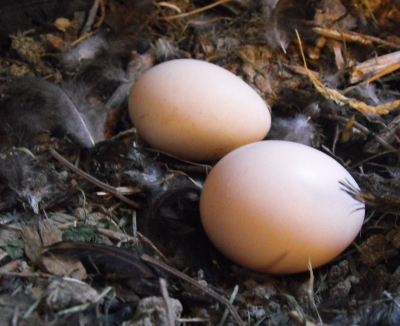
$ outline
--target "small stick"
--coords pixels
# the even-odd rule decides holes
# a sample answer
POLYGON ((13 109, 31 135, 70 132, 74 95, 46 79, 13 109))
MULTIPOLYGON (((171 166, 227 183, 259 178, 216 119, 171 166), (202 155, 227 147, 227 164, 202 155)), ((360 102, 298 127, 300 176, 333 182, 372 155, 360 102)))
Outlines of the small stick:
POLYGON ((77 45, 79 43, 95 33, 95 31, 91 31, 93 32, 90 32, 78 38, 78 39, 71 43, 71 47, 73 47, 77 45))
POLYGON ((375 43, 391 48, 396 49, 400 49, 400 45, 390 42, 371 36, 348 31, 344 32, 336 29, 329 29, 316 26, 312 30, 316 33, 322 36, 340 41, 353 42, 357 42, 366 45, 370 45, 371 43, 375 43))
POLYGON ((181 318, 177 319, 178 322, 183 323, 208 323, 209 321, 209 319, 196 317, 197 318, 181 318))
POLYGON ((301 317, 297 311, 290 311, 288 314, 290 318, 296 322, 301 325, 313 326, 317 326, 319 325, 324 326, 328 326, 330 325, 322 324, 318 324, 318 325, 306 319, 302 316, 301 317))
POLYGON ((242 52, 240 51, 234 50, 233 52, 241 59, 246 63, 253 67, 253 69, 260 73, 261 75, 265 77, 266 74, 265 73, 258 65, 249 58, 242 52))
POLYGON ((168 293, 166 280, 163 278, 159 278, 159 280, 161 291, 162 296, 166 307, 167 317, 168 326, 174 326, 175 324, 174 317, 172 314, 172 310, 170 302, 169 294, 168 293))
POLYGON ((100 0, 100 5, 101 13, 99 21, 94 25, 95 30, 96 29, 100 27, 104 20, 105 19, 106 11, 104 0, 100 0))
POLYGON ((139 232, 137 232, 138 236, 139 236, 140 240, 141 241, 149 245, 166 263, 170 263, 170 261, 155 245, 146 237, 139 232))
MULTIPOLYGON (((396 150, 395 148, 386 142, 383 138, 371 131, 367 128, 361 124, 355 121, 354 120, 353 125, 353 126, 366 135, 370 135, 374 137, 375 141, 381 145, 383 147, 388 150, 396 150)), ((332 120, 339 121, 344 123, 348 123, 348 119, 346 118, 330 114, 329 113, 326 117, 332 120)))
POLYGON ((136 135, 137 133, 137 129, 135 128, 132 128, 125 130, 109 138, 109 140, 114 140, 122 138, 129 135, 130 136, 136 135))
POLYGON ((400 69, 400 64, 395 64, 397 65, 392 66, 381 72, 370 78, 367 82, 368 83, 370 83, 374 81, 391 73, 399 69, 400 69))
POLYGON ((197 288, 201 290, 208 295, 222 304, 226 306, 226 307, 232 315, 233 317, 240 326, 246 326, 242 320, 237 312, 231 303, 227 299, 216 293, 216 292, 209 288, 200 284, 200 283, 186 275, 171 267, 147 255, 143 254, 141 257, 142 260, 163 270, 183 280, 197 288))
MULTIPOLYGON (((121 242, 135 241, 135 238, 127 234, 102 228, 97 228, 97 231, 101 234, 109 238, 111 238, 117 240, 121 242)), ((150 240, 139 232, 137 230, 137 234, 140 240, 148 245, 159 255, 161 259, 163 259, 166 263, 170 263, 170 261, 150 240)))
POLYGON ((57 313, 58 316, 70 314, 76 312, 80 312, 85 310, 90 307, 91 304, 100 302, 109 292, 113 290, 114 289, 110 286, 109 286, 98 295, 92 302, 88 302, 86 303, 62 310, 57 313))
POLYGON ((49 274, 40 273, 35 273, 17 272, 0 272, 0 276, 9 276, 23 278, 53 278, 54 276, 55 275, 49 274))
MULTIPOLYGON (((230 303, 232 304, 238 292, 239 288, 238 284, 237 286, 236 284, 229 300, 230 303)), ((229 312, 226 308, 219 323, 219 325, 224 325, 229 312)))
POLYGON ((295 30, 298 39, 301 56, 303 60, 304 67, 306 71, 309 78, 319 93, 324 97, 329 100, 331 100, 338 104, 342 106, 346 105, 353 109, 357 110, 362 113, 372 113, 380 115, 386 114, 391 110, 397 108, 400 104, 400 100, 397 100, 392 103, 385 104, 379 105, 375 107, 370 106, 363 102, 357 100, 353 98, 348 98, 338 91, 338 90, 327 87, 320 82, 314 75, 309 72, 306 61, 302 46, 301 40, 297 30, 295 30))
POLYGON ((52 148, 50 148, 50 152, 53 156, 56 159, 65 166, 70 169, 77 174, 97 186, 108 192, 120 200, 133 207, 138 208, 141 206, 137 203, 132 201, 124 196, 117 190, 113 187, 99 180, 78 168, 71 163, 58 153, 52 148))
POLYGON ((225 20, 231 21, 234 20, 230 17, 216 17, 214 18, 209 20, 201 21, 189 21, 186 25, 182 32, 183 33, 185 32, 186 28, 190 26, 190 25, 195 26, 199 26, 216 22, 216 21, 225 20))
POLYGON ((96 17, 96 14, 98 10, 100 3, 101 0, 94 0, 93 4, 89 12, 88 17, 80 35, 81 37, 89 33, 91 29, 93 24, 96 17))
POLYGON ((185 13, 167 17, 163 18, 160 19, 164 20, 171 20, 185 17, 193 15, 207 10, 222 4, 232 1, 233 0, 221 0, 214 3, 204 7, 194 10, 190 12, 185 13))

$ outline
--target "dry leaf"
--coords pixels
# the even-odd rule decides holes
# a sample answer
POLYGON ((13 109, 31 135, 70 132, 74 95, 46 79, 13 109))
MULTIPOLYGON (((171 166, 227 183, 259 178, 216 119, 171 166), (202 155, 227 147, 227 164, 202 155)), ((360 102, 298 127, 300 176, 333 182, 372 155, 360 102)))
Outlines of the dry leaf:
POLYGON ((55 275, 69 277, 80 280, 86 279, 87 277, 86 271, 82 263, 78 260, 74 258, 65 256, 60 257, 54 256, 42 256, 41 264, 41 268, 48 273, 55 275))

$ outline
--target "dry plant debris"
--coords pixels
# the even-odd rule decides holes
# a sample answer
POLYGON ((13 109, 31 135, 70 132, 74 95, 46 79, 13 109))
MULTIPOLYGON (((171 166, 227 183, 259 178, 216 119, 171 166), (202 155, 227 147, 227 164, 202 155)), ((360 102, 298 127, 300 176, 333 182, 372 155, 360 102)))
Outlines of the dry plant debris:
POLYGON ((309 0, 301 2, 292 0, 150 1, 117 0, 47 1, 0 2, 0 325, 214 325, 369 325, 400 325, 400 234, 397 220, 400 210, 399 50, 400 46, 400 2, 387 0, 309 0), (360 184, 361 191, 342 185, 345 191, 367 205, 367 215, 363 230, 350 248, 328 265, 304 274, 285 276, 260 275, 235 265, 217 253, 203 232, 199 219, 198 202, 201 185, 214 162, 204 165, 186 162, 147 148, 131 125, 127 112, 127 98, 130 88, 145 71, 157 63, 178 58, 192 58, 212 62, 229 70, 247 82, 272 108, 273 126, 268 139, 286 139, 319 148, 344 164, 360 184))

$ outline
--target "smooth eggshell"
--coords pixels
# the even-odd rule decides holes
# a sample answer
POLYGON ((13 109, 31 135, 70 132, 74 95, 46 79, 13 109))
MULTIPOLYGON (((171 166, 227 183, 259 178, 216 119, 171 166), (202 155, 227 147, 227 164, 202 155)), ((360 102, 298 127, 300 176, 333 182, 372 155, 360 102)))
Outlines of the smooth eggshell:
POLYGON ((267 105, 253 89, 238 77, 226 70, 216 65, 198 60, 186 59, 178 59, 159 64, 146 72, 132 88, 129 101, 129 108, 132 121, 139 133, 148 144, 156 149, 167 152, 180 158, 197 161, 211 160, 222 157, 229 152, 243 145, 264 139, 270 128, 271 118, 267 105))
POLYGON ((237 263, 256 271, 280 274, 301 272, 307 270, 309 257, 313 268, 319 267, 339 255, 355 238, 363 223, 365 212, 365 207, 345 192, 338 181, 349 182, 354 188, 359 189, 354 179, 340 164, 327 155, 315 149, 301 144, 283 141, 264 141, 247 145, 230 153, 218 162, 207 178, 202 191, 200 202, 200 211, 203 225, 207 234, 216 247, 229 258, 237 263))

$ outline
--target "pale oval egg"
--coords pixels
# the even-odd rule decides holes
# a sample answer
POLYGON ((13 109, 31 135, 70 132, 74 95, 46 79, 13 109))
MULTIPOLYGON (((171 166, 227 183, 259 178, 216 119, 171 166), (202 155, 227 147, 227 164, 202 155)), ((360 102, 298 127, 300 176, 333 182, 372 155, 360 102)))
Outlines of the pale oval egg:
POLYGON ((360 230, 364 219, 365 207, 343 190, 340 181, 346 182, 356 189, 359 189, 354 179, 340 164, 326 154, 305 145, 284 141, 263 141, 244 146, 230 153, 219 161, 209 174, 203 188, 200 201, 200 210, 203 226, 210 239, 219 250, 229 258, 239 264, 256 271, 278 274, 287 274, 307 271, 309 258, 313 268, 319 267, 339 255, 354 239, 360 230))
POLYGON ((192 59, 178 59, 159 64, 146 72, 137 82, 131 90, 129 102, 130 117, 140 136, 152 147, 184 159, 196 161, 202 161, 220 158, 231 151, 243 145, 264 139, 270 129, 271 119, 267 104, 263 100, 252 88, 239 78, 230 72, 214 64, 192 59))

